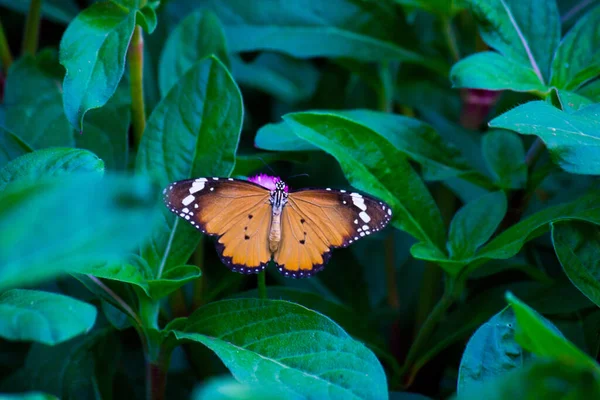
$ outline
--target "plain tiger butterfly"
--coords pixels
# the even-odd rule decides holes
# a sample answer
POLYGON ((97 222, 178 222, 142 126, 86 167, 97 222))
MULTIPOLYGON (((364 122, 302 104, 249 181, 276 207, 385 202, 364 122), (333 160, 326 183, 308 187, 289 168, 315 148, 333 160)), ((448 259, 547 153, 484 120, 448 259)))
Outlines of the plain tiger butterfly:
POLYGON ((229 178, 199 178, 173 182, 163 191, 165 203, 169 210, 190 223, 203 233, 218 237, 216 243, 217 250, 223 263, 233 271, 245 274, 259 273, 272 259, 283 276, 297 278, 309 277, 322 270, 329 259, 332 248, 346 247, 356 241, 384 228, 392 219, 392 210, 385 202, 363 194, 341 190, 307 188, 289 192, 286 183, 276 177, 260 174, 248 181, 229 178))

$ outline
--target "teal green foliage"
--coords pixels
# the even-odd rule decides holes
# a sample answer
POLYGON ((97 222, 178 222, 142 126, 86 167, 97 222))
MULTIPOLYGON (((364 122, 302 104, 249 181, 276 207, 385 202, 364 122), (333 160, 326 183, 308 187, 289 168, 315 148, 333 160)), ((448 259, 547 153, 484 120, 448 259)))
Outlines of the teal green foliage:
MULTIPOLYGON (((598 182, 600 171, 600 5, 574 0, 302 0, 249 2, 245 0, 0 0, 0 18, 8 47, 0 40, 0 397, 8 399, 371 399, 416 400, 440 398, 477 399, 600 398, 600 216, 598 182), (308 279, 289 279, 270 264, 260 278, 230 271, 220 259, 213 241, 163 206, 162 191, 175 181, 203 177, 245 179, 260 172, 281 177, 292 191, 308 187, 364 193, 386 202, 394 213, 388 227, 342 249, 331 249, 325 269, 308 279)), ((344 207, 360 208, 361 202, 343 202, 331 208, 340 218, 318 218, 317 224, 344 232, 344 207)))

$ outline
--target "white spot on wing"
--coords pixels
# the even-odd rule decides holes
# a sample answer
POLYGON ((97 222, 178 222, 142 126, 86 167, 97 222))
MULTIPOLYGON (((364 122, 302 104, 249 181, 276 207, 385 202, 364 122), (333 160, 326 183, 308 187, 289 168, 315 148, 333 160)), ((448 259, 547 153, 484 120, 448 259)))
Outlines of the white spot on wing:
POLYGON ((187 207, 183 209, 182 212, 184 213, 188 213, 189 211, 189 210, 187 207))
POLYGON ((190 194, 182 200, 182 204, 186 206, 190 204, 190 203, 194 201, 195 197, 194 196, 190 194))
POLYGON ((370 222, 371 218, 370 217, 365 211, 361 211, 359 215, 360 218, 366 223, 370 222))
POLYGON ((360 209, 360 210, 365 211, 367 207, 366 206, 364 202, 364 198, 362 196, 358 195, 352 197, 353 204, 360 209))
POLYGON ((388 209, 388 215, 390 215, 391 217, 392 213, 391 209, 388 209))
POLYGON ((369 230, 369 226, 367 225, 363 225, 362 229, 365 230, 369 230))
POLYGON ((189 190, 190 194, 193 194, 200 191, 204 189, 206 180, 207 179, 201 178, 195 180, 189 190))
POLYGON ((355 219, 354 222, 354 224, 358 224, 358 219, 355 219))

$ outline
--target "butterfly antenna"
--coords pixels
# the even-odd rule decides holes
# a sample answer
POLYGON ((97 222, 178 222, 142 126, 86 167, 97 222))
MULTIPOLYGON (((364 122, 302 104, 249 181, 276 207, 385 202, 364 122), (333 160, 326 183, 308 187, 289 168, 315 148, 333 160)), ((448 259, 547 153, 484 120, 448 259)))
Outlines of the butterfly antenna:
POLYGON ((287 177, 286 181, 290 179, 298 177, 303 176, 309 177, 310 175, 306 173, 300 173, 302 174, 298 174, 287 177))
POLYGON ((278 175, 277 174, 261 157, 256 157, 261 160, 266 167, 271 171, 274 176, 278 175))

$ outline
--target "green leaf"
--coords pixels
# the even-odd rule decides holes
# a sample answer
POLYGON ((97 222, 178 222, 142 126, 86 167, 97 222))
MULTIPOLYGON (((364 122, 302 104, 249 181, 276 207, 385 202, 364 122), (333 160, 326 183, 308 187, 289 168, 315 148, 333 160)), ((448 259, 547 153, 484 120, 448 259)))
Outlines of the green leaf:
POLYGON ((395 213, 394 219, 398 226, 418 239, 443 249, 445 230, 439 210, 422 180, 412 168, 403 154, 395 149, 388 141, 367 127, 335 114, 316 112, 286 114, 283 118, 297 135, 315 145, 335 157, 340 164, 345 175, 352 186, 385 200, 393 209, 395 213))
MULTIPOLYGON (((79 12, 76 0, 44 0, 41 4, 41 12, 43 17, 58 23, 69 23, 77 14, 79 12)), ((0 0, 0 5, 8 8, 12 10, 23 14, 27 14, 30 6, 31 0, 22 0, 18 1, 10 0, 0 0)))
POLYGON ((593 302, 600 307, 600 269, 598 252, 600 252, 600 231, 598 226, 575 221, 571 222, 562 222, 552 224, 552 240, 558 258, 566 274, 574 285, 593 302))
POLYGON ((135 249, 149 234, 148 224, 155 220, 158 190, 143 179, 117 176, 102 177, 97 174, 64 174, 58 177, 13 183, 0 193, 0 234, 3 239, 0 243, 0 288, 31 284, 67 271, 75 271, 87 265, 119 259, 135 249))
POLYGON ((491 380, 481 384, 476 384, 455 398, 459 400, 478 400, 482 399, 491 400, 519 399, 524 400, 551 399, 591 399, 600 397, 600 386, 596 377, 590 371, 561 363, 557 361, 537 360, 532 363, 491 380))
POLYGON ((532 356, 529 352, 523 350, 515 341, 515 316, 512 308, 507 307, 478 328, 470 339, 462 356, 460 365, 457 389, 459 395, 475 383, 487 381, 494 377, 502 375, 529 362, 532 356))
POLYGON ((580 88, 577 92, 581 95, 593 100, 595 102, 600 102, 600 79, 596 79, 587 84, 580 88))
POLYGON ((559 46, 553 59, 551 84, 557 88, 569 90, 575 90, 583 85, 590 80, 600 75, 600 61, 594 55, 596 50, 600 45, 600 36, 598 33, 597 28, 600 23, 600 7, 596 7, 583 17, 579 19, 577 23, 565 36, 559 46))
POLYGON ((278 391, 271 387, 261 387, 254 385, 241 383, 231 377, 220 377, 213 378, 199 387, 195 389, 191 397, 192 400, 278 400, 286 397, 286 393, 278 391))
POLYGON ((32 290, 14 289, 4 292, 0 297, 0 336, 8 340, 18 340, 33 341, 49 345, 55 345, 87 332, 93 327, 97 312, 94 306, 69 297, 53 293, 32 290))
POLYGON ((560 104, 562 110, 569 113, 573 113, 594 103, 591 99, 582 95, 576 93, 563 90, 556 90, 560 104))
POLYGON ((268 164, 279 161, 283 161, 295 163, 304 163, 309 160, 309 156, 306 154, 295 152, 259 152, 261 153, 243 154, 237 154, 235 168, 231 175, 241 177, 246 177, 259 170, 265 167, 265 163, 268 164))
POLYGON ((505 57, 512 61, 533 69, 540 82, 546 84, 549 80, 551 62, 561 37, 560 16, 555 1, 539 0, 532 0, 525 2, 518 0, 467 0, 480 24, 480 33, 485 42, 505 57), (535 18, 531 18, 532 13, 535 13, 535 18))
MULTIPOLYGON (((223 64, 213 56, 196 64, 177 83, 155 109, 149 119, 148 124, 139 148, 136 167, 138 172, 154 176, 163 188, 172 182, 192 177, 211 176, 228 176, 233 171, 243 116, 242 99, 238 88, 223 64)), ((165 267, 180 265, 186 262, 199 241, 200 235, 194 227, 186 223, 179 224, 179 219, 163 206, 162 220, 153 229, 151 242, 143 248, 142 254, 159 279, 165 267)))
POLYGON ((27 55, 12 64, 7 77, 4 97, 6 127, 34 148, 41 148, 55 146, 74 146, 74 132, 63 112, 62 97, 60 86, 60 75, 55 75, 42 64, 53 56, 49 51, 39 55, 37 60, 27 55))
POLYGON ((187 15, 192 8, 206 8, 212 10, 219 17, 225 29, 229 50, 234 53, 265 50, 281 52, 299 58, 325 57, 330 58, 350 58, 365 61, 397 60, 418 64, 441 73, 447 73, 448 68, 445 62, 438 59, 424 56, 401 46, 402 36, 398 29, 399 21, 391 5, 380 2, 358 2, 346 0, 333 0, 316 6, 312 0, 300 0, 284 7, 268 2, 255 2, 251 3, 241 0, 197 0, 178 4, 178 15, 187 15))
POLYGON ((27 144, 16 135, 2 127, 0 127, 0 168, 4 167, 8 162, 18 157, 29 153, 33 151, 29 145, 27 144))
POLYGON ((3 400, 58 400, 58 398, 54 396, 38 392, 26 392, 28 393, 12 394, 0 394, 0 398, 3 400))
POLYGON ((462 59, 453 66, 450 73, 450 77, 453 87, 458 88, 465 88, 495 90, 509 90, 521 92, 528 92, 545 93, 548 89, 540 79, 534 70, 529 66, 513 60, 494 52, 480 52, 462 59))
POLYGON ((527 182, 527 166, 525 162, 525 151, 523 143, 519 136, 510 131, 502 130, 491 130, 482 137, 482 150, 487 166, 494 176, 498 186, 503 189, 519 189, 524 188, 527 182))
POLYGON ((91 399, 99 399, 112 398, 113 388, 113 380, 120 358, 120 342, 112 333, 112 328, 106 328, 54 346, 50 346, 34 343, 26 358, 24 367, 8 378, 8 385, 13 391, 38 390, 55 395, 64 400, 91 399))
POLYGON ((62 38, 60 45, 60 62, 67 70, 63 84, 63 91, 64 111, 70 123, 80 131, 83 126, 83 117, 88 110, 101 107, 105 104, 114 93, 124 73, 126 54, 135 25, 136 13, 109 1, 101 1, 94 4, 79 14, 69 25, 62 38))
POLYGON ((536 135, 543 141, 548 148, 554 161, 567 171, 572 173, 600 175, 600 156, 598 158, 600 142, 600 121, 597 116, 600 111, 600 105, 593 105, 572 113, 567 113, 560 110, 543 101, 532 101, 515 108, 497 117, 489 123, 490 126, 512 130, 524 135, 536 135))
POLYGON ((442 17, 451 17, 459 11, 461 7, 459 3, 462 0, 394 0, 394 2, 407 7, 411 7, 420 9, 425 11, 429 13, 436 14, 442 17))
POLYGON ((152 299, 160 299, 165 297, 185 284, 199 278, 201 275, 201 270, 199 267, 192 265, 183 265, 166 269, 160 279, 148 280, 149 294, 152 299))
POLYGON ((145 6, 140 9, 136 10, 136 25, 141 26, 143 30, 147 32, 148 34, 152 34, 156 28, 157 24, 157 20, 156 9, 159 6, 160 0, 151 0, 145 6))
POLYGON ((96 173, 100 176, 104 171, 104 163, 95 155, 87 150, 83 150, 70 148, 50 148, 35 151, 24 155, 15 159, 4 166, 0 171, 0 191, 4 190, 9 184, 20 181, 34 182, 40 178, 54 176, 59 176, 76 172, 87 173, 96 173))
POLYGON ((172 331, 176 339, 200 342, 215 352, 237 380, 243 384, 253 384, 286 392, 288 398, 305 397, 309 396, 322 399, 337 398, 387 399, 386 376, 377 358, 362 344, 354 340, 331 320, 313 311, 289 302, 273 300, 241 299, 215 302, 204 306, 189 317, 181 329, 172 331))
POLYGON ((284 122, 278 123, 270 123, 262 126, 257 132, 254 143, 255 147, 266 150, 277 151, 305 151, 318 150, 318 147, 303 139, 297 136, 289 125, 284 122))
POLYGON ((204 58, 213 54, 219 58, 225 65, 229 66, 229 59, 224 31, 219 20, 213 12, 202 9, 190 14, 179 23, 169 36, 164 46, 160 57, 159 72, 159 87, 163 97, 194 64, 204 58))
POLYGON ((589 368, 597 373, 600 372, 600 366, 590 357, 566 339, 554 328, 550 322, 546 320, 534 310, 521 301, 509 292, 506 295, 507 300, 513 309, 517 320, 517 327, 515 337, 516 341, 526 350, 538 356, 553 359, 572 366, 577 366, 581 368, 589 368))
POLYGON ((232 73, 240 86, 261 90, 286 103, 296 103, 300 101, 309 99, 316 91, 319 75, 319 71, 308 60, 299 60, 282 54, 270 53, 262 53, 250 62, 244 62, 238 57, 232 57, 232 73))
POLYGON ((451 222, 450 227, 447 247, 451 258, 459 260, 471 257, 475 254, 478 248, 487 242, 502 221, 507 209, 507 203, 505 195, 501 190, 484 195, 462 207, 454 216, 451 222))

